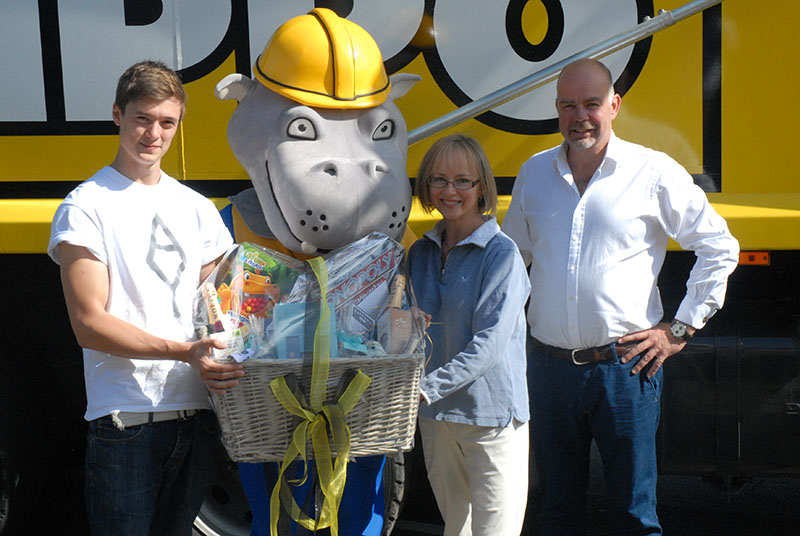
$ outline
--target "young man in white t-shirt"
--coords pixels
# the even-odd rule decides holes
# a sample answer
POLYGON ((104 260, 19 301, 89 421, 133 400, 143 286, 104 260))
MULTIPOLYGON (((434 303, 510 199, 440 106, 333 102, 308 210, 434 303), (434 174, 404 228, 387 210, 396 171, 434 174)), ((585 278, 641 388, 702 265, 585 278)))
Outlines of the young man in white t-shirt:
POLYGON ((212 271, 216 261, 233 243, 213 203, 162 172, 159 164, 177 130, 185 109, 185 93, 176 74, 160 62, 145 61, 131 66, 120 78, 112 114, 120 130, 117 158, 71 192, 54 215, 48 253, 61 267, 61 277, 71 324, 83 351, 89 427, 86 462, 86 502, 92 534, 116 535, 141 534, 190 535, 194 519, 207 492, 210 452, 218 438, 215 418, 210 409, 207 390, 222 392, 244 374, 240 365, 219 364, 210 359, 211 350, 224 345, 212 339, 193 340, 192 303, 199 283, 212 271))

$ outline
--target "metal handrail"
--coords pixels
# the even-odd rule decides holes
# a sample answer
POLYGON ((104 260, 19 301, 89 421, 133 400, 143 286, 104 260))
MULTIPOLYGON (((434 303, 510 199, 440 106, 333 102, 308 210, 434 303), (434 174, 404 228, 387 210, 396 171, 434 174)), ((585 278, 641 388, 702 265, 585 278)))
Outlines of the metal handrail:
POLYGON ((606 56, 675 24, 690 16, 722 2, 724 0, 696 0, 672 11, 660 10, 656 17, 647 17, 635 27, 572 55, 558 62, 476 100, 419 127, 408 133, 408 144, 412 145, 426 138, 502 104, 556 79, 564 67, 577 59, 588 58, 596 59, 606 56))

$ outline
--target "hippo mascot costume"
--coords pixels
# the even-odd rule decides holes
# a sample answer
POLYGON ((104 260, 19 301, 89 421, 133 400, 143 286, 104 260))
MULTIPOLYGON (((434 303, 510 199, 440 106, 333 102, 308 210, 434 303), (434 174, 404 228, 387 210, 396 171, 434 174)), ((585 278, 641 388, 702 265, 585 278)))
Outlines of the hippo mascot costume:
MULTIPOLYGON (((319 8, 288 21, 277 29, 254 65, 255 80, 239 74, 228 75, 216 86, 217 97, 239 101, 228 125, 229 144, 255 186, 231 197, 232 204, 221 212, 238 242, 253 242, 300 259, 325 254, 377 231, 409 246, 414 236, 404 236, 411 207, 411 191, 406 171, 407 131, 404 119, 392 100, 405 94, 420 77, 405 73, 387 77, 378 45, 364 29, 327 9, 319 8)), ((384 521, 383 456, 359 457, 349 464, 338 516, 338 534, 345 536, 385 534, 384 521)), ((251 535, 269 535, 269 498, 278 476, 278 463, 239 463, 240 477, 253 514, 251 535)), ((307 483, 294 491, 298 504, 313 504, 313 464, 309 464, 307 483)), ((280 534, 302 534, 308 531, 281 514, 280 534)))

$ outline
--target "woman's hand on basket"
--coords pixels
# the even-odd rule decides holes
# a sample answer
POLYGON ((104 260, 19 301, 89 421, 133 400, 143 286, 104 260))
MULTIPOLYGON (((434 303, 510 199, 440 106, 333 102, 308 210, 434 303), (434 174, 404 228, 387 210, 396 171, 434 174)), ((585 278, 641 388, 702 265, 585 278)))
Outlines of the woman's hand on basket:
POLYGON ((211 357, 213 348, 222 349, 227 346, 221 341, 209 338, 204 338, 191 344, 187 361, 201 377, 210 391, 216 394, 225 394, 225 389, 238 385, 238 378, 245 375, 242 364, 217 361, 211 357))
POLYGON ((415 312, 415 316, 421 316, 425 321, 425 325, 424 330, 431 326, 431 320, 432 316, 416 306, 412 306, 412 310, 415 312))

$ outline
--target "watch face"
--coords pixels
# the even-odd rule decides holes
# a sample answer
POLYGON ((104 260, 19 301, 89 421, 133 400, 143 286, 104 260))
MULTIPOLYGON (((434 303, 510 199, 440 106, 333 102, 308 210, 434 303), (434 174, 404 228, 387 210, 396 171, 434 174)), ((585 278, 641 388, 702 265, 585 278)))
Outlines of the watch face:
POLYGON ((687 331, 687 326, 679 322, 673 322, 670 327, 671 332, 674 337, 679 338, 685 338, 687 331))

